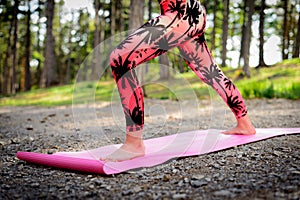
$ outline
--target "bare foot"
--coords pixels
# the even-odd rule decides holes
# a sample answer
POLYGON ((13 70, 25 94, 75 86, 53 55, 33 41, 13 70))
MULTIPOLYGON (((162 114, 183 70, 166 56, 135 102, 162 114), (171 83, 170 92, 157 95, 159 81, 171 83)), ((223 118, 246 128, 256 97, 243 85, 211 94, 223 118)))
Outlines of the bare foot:
POLYGON ((100 158, 100 160, 107 161, 115 162, 119 162, 127 160, 130 160, 134 158, 141 157, 145 155, 145 149, 144 145, 136 146, 128 144, 123 144, 121 147, 111 154, 106 157, 102 158, 100 158))
POLYGON ((142 138, 142 132, 140 131, 137 132, 127 133, 125 142, 121 147, 111 154, 103 158, 100 158, 100 160, 107 161, 115 162, 119 162, 127 160, 130 160, 134 158, 141 157, 145 155, 145 147, 142 138))
POLYGON ((256 131, 250 120, 250 119, 246 114, 246 116, 239 119, 237 119, 237 126, 233 128, 223 132, 223 134, 232 135, 252 135, 256 134, 256 131))

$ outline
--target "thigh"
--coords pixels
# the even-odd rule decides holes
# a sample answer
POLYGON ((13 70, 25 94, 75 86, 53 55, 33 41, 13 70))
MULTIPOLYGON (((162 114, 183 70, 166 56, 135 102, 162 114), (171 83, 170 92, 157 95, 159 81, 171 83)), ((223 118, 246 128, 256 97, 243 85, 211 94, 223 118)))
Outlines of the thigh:
POLYGON ((171 45, 168 45, 170 41, 166 40, 170 37, 172 27, 168 27, 169 23, 174 23, 174 18, 176 14, 171 15, 162 15, 151 20, 146 23, 138 29, 131 34, 114 49, 111 54, 111 58, 112 66, 117 61, 119 65, 126 67, 130 69, 135 67, 137 65, 147 61, 164 53, 171 48, 171 45))

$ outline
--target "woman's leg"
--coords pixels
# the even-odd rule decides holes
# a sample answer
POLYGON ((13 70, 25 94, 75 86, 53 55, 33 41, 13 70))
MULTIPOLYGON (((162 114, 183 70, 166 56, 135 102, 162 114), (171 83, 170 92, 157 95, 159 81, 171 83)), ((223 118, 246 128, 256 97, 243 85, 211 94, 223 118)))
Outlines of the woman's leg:
POLYGON ((191 39, 178 47, 182 55, 189 66, 201 80, 212 87, 222 98, 227 104, 234 114, 237 120, 237 126, 223 133, 227 134, 255 134, 255 129, 252 124, 247 114, 247 111, 245 103, 239 91, 233 83, 227 78, 216 64, 213 59, 206 43, 204 33, 191 39))
POLYGON ((117 161, 127 160, 144 155, 145 151, 142 136, 142 132, 144 124, 144 109, 143 92, 140 86, 135 73, 133 69, 138 65, 162 54, 168 50, 176 46, 180 43, 185 42, 181 32, 175 29, 181 29, 181 31, 187 31, 191 27, 181 23, 180 14, 176 11, 166 13, 150 21, 130 35, 111 53, 110 60, 113 75, 117 85, 126 120, 126 138, 123 146, 112 154, 107 156, 106 158, 101 158, 102 160, 117 161))

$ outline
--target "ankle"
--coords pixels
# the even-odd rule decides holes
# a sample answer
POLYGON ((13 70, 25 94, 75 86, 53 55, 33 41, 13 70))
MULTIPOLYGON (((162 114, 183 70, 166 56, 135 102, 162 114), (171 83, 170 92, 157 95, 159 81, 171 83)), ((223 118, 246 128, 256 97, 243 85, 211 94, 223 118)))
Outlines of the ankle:
POLYGON ((249 119, 248 115, 245 116, 237 119, 237 122, 238 126, 247 127, 248 126, 252 126, 252 124, 250 118, 249 119))
POLYGON ((125 144, 133 145, 135 146, 139 146, 143 145, 142 131, 137 131, 135 132, 127 132, 126 135, 125 144))

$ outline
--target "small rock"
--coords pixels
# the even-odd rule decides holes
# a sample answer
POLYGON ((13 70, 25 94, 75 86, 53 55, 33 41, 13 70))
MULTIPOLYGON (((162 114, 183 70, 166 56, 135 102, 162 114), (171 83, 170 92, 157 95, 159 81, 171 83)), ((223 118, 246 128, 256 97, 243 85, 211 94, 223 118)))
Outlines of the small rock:
POLYGON ((18 138, 14 138, 12 139, 11 140, 11 144, 19 144, 20 143, 20 139, 18 138))
POLYGON ((40 186, 40 184, 36 182, 37 183, 33 183, 32 182, 31 187, 36 188, 40 186))
POLYGON ((170 180, 170 176, 168 175, 164 175, 162 179, 165 183, 166 182, 170 180))
POLYGON ((183 181, 182 180, 178 182, 178 186, 181 187, 184 185, 183 181))
POLYGON ((220 177, 220 173, 217 173, 213 174, 213 177, 215 178, 220 177))
POLYGON ((31 142, 35 141, 34 140, 34 139, 35 138, 31 137, 26 138, 31 142))
POLYGON ((211 182, 211 178, 207 177, 203 179, 206 180, 204 181, 211 182))
POLYGON ((9 144, 9 142, 2 140, 0 140, 0 146, 3 146, 9 144))
POLYGON ((207 181, 203 180, 192 180, 191 183, 192 186, 197 188, 198 187, 204 186, 208 184, 207 181))
POLYGON ((184 194, 174 194, 172 197, 172 199, 186 199, 186 196, 188 195, 184 194))
POLYGON ((192 178, 192 180, 200 180, 204 178, 206 176, 199 174, 195 175, 193 175, 192 178))
POLYGON ((26 128, 26 130, 33 130, 33 126, 31 125, 27 125, 26 128))
POLYGON ((219 190, 221 191, 217 191, 213 193, 215 196, 224 196, 228 197, 232 195, 232 193, 230 191, 226 190, 219 190))
POLYGON ((137 186, 136 185, 133 189, 135 193, 137 193, 141 191, 142 191, 141 187, 137 186))
POLYGON ((130 195, 134 193, 131 189, 130 190, 126 190, 121 193, 126 196, 126 195, 130 195))
POLYGON ((95 188, 94 184, 90 184, 89 187, 90 189, 94 189, 95 188))
POLYGON ((228 179, 228 181, 233 182, 235 179, 231 177, 228 179))
POLYGON ((280 156, 282 153, 279 151, 274 150, 273 153, 273 155, 278 156, 280 156))
POLYGON ((211 166, 217 169, 220 169, 220 164, 216 163, 211 166))

